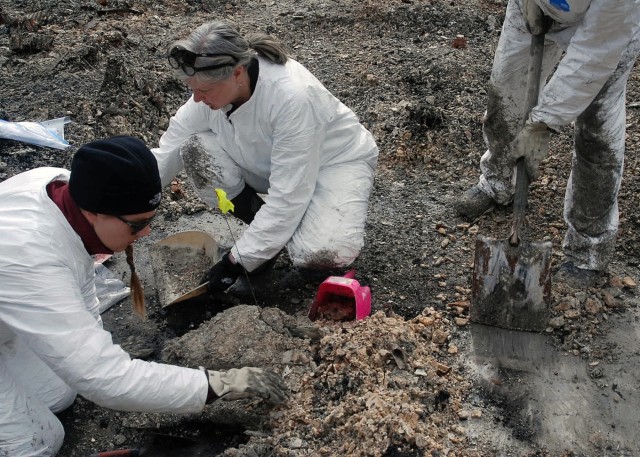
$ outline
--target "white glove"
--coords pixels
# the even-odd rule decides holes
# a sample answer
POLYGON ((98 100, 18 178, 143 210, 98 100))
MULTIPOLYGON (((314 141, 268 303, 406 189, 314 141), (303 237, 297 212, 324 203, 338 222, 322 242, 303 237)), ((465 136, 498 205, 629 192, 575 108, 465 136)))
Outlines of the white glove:
POLYGON ((523 156, 527 173, 531 181, 535 180, 539 174, 539 167, 541 162, 547 154, 549 148, 550 132, 546 124, 539 122, 535 122, 527 121, 524 127, 518 134, 510 146, 510 155, 516 160, 523 156))
POLYGON ((285 399, 287 395, 287 388, 281 376, 269 371, 258 368, 250 367, 245 367, 238 369, 231 369, 227 371, 220 371, 206 370, 210 386, 219 399, 226 400, 235 400, 245 398, 249 398, 258 396, 273 403, 282 403, 285 399))
POLYGON ((523 0, 523 14, 528 31, 533 35, 539 35, 546 31, 547 27, 545 25, 545 17, 540 7, 536 4, 535 0, 523 0))

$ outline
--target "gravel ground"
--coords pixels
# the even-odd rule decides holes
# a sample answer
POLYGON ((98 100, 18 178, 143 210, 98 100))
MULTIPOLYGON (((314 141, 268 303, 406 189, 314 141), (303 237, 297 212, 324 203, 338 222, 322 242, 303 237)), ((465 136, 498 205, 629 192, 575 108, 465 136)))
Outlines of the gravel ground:
MULTIPOLYGON (((141 441, 143 424, 168 433, 207 437, 219 445, 215 455, 389 455, 636 455, 640 452, 635 411, 640 406, 636 282, 640 276, 638 176, 640 133, 640 71, 633 69, 627 93, 627 161, 620 199, 620 230, 616 258, 598 286, 580 291, 561 283, 553 283, 553 318, 543 336, 486 330, 468 323, 471 278, 476 234, 505 238, 510 228, 510 208, 499 208, 473 221, 460 220, 451 209, 451 200, 477 181, 479 155, 484 151, 481 128, 491 62, 507 2, 495 0, 452 2, 437 0, 369 1, 333 0, 179 1, 0 0, 0 118, 12 121, 41 121, 68 115, 65 134, 72 146, 63 151, 0 139, 0 180, 37 166, 68 166, 76 147, 95 138, 130 133, 155 146, 170 117, 189 95, 187 88, 171 76, 164 53, 171 42, 213 16, 234 21, 243 32, 262 31, 273 34, 337 96, 357 113, 379 142, 380 160, 370 207, 365 248, 355 265, 360 283, 371 287, 374 317, 361 322, 321 325, 324 339, 307 341, 319 376, 325 376, 325 389, 309 390, 315 380, 304 378, 288 404, 271 412, 260 433, 210 417, 190 417, 168 427, 162 419, 102 409, 81 398, 61 416, 68 435, 59 456, 85 456, 95 451, 136 446, 141 441), (370 360, 378 370, 363 366, 361 358, 336 354, 335 344, 364 348, 363 334, 372 347, 390 351, 391 357, 370 360), (411 364, 400 368, 393 340, 411 344, 411 364), (371 386, 379 384, 376 372, 392 378, 375 392, 382 400, 371 403, 371 386), (425 337, 423 328, 436 323, 444 335, 425 337), (349 385, 349 379, 358 380, 357 388, 346 389, 337 376, 349 385), (394 411, 391 400, 407 409, 394 411), (589 419, 578 419, 576 411, 585 412, 589 419), (398 378, 398 369, 412 375, 398 378), (402 391, 420 393, 402 397, 402 391)), ((215 306, 184 308, 185 318, 175 320, 159 304, 147 254, 150 244, 174 232, 220 223, 220 215, 206 208, 184 182, 179 193, 167 191, 151 238, 139 244, 138 255, 149 307, 149 320, 142 322, 131 316, 128 299, 104 313, 104 321, 116 341, 126 346, 133 334, 143 347, 153 346, 152 360, 162 360, 162 349, 175 338, 185 338, 221 310, 230 310, 238 301, 216 302, 215 306)), ((572 127, 554 137, 540 180, 533 183, 524 235, 530 240, 549 240, 553 247, 553 269, 562 261, 562 201, 569 171, 572 127)), ((282 254, 267 285, 257 283, 250 303, 302 317, 323 277, 294 271, 282 254)), ((216 228, 220 243, 230 243, 243 226, 224 222, 216 228)), ((106 264, 121 275, 127 270, 123 256, 117 255, 106 264)))

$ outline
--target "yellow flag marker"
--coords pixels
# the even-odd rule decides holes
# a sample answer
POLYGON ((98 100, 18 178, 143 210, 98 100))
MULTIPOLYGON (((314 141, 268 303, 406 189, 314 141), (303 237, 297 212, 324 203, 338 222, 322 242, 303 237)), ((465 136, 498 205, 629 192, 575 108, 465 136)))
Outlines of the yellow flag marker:
POLYGON ((226 192, 221 189, 217 188, 215 190, 218 200, 218 204, 219 208, 223 214, 226 214, 229 210, 234 211, 234 205, 231 201, 227 199, 226 192))

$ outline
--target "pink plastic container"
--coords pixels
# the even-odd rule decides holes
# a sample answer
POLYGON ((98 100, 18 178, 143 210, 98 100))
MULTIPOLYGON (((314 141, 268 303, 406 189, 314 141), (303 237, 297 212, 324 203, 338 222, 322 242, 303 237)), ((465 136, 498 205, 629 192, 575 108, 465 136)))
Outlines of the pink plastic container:
POLYGON ((331 276, 321 283, 315 298, 311 305, 308 315, 310 320, 323 319, 336 320, 340 321, 353 319, 360 320, 370 315, 371 309, 371 295, 370 288, 366 286, 361 286, 359 282, 354 278, 357 270, 351 269, 343 276, 331 276))

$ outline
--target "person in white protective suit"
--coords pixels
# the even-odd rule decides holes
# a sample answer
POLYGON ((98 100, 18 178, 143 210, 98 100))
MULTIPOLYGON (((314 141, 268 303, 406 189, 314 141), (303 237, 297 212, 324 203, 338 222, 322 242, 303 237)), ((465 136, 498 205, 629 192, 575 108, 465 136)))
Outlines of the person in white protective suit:
POLYGON ((121 347, 113 343, 110 333, 103 329, 96 292, 93 255, 123 251, 140 238, 150 233, 149 225, 161 200, 161 186, 155 157, 139 139, 123 136, 94 141, 79 148, 73 158, 70 172, 64 169, 44 167, 21 173, 0 183, 0 348, 0 456, 55 456, 63 443, 64 429, 54 414, 71 406, 77 393, 103 407, 126 411, 180 413, 197 413, 208 403, 218 398, 229 399, 257 396, 276 402, 284 400, 285 386, 279 376, 266 370, 248 367, 226 371, 195 369, 131 359, 121 347))
POLYGON ((184 168, 200 197, 213 208, 219 205, 215 189, 222 189, 234 205, 232 214, 249 225, 233 246, 208 273, 210 293, 225 290, 236 281, 240 273, 264 270, 285 246, 294 266, 312 269, 342 268, 353 262, 362 249, 369 196, 373 185, 378 149, 372 136, 359 121, 355 114, 335 97, 303 66, 286 55, 281 44, 268 35, 258 34, 244 37, 232 26, 220 20, 200 25, 190 36, 171 45, 168 58, 177 75, 194 93, 172 118, 154 153, 158 161, 163 185, 167 185, 184 168), (264 201, 258 194, 266 194, 264 201))
POLYGON ((565 259, 557 273, 570 283, 585 284, 592 282, 605 270, 613 255, 618 224, 618 194, 621 184, 625 146, 625 102, 626 84, 640 50, 640 0, 509 0, 505 19, 495 55, 490 81, 488 105, 483 124, 483 132, 488 149, 480 160, 481 175, 478 184, 467 191, 455 204, 458 214, 471 218, 478 217, 496 204, 507 205, 514 194, 513 167, 518 157, 524 157, 527 171, 532 180, 537 177, 539 164, 548 150, 550 134, 575 121, 574 130, 575 137, 571 171, 565 194, 564 217, 568 227, 563 243, 565 259), (531 32, 535 33, 541 23, 542 13, 552 20, 545 42, 540 96, 524 127, 522 123, 531 32))

